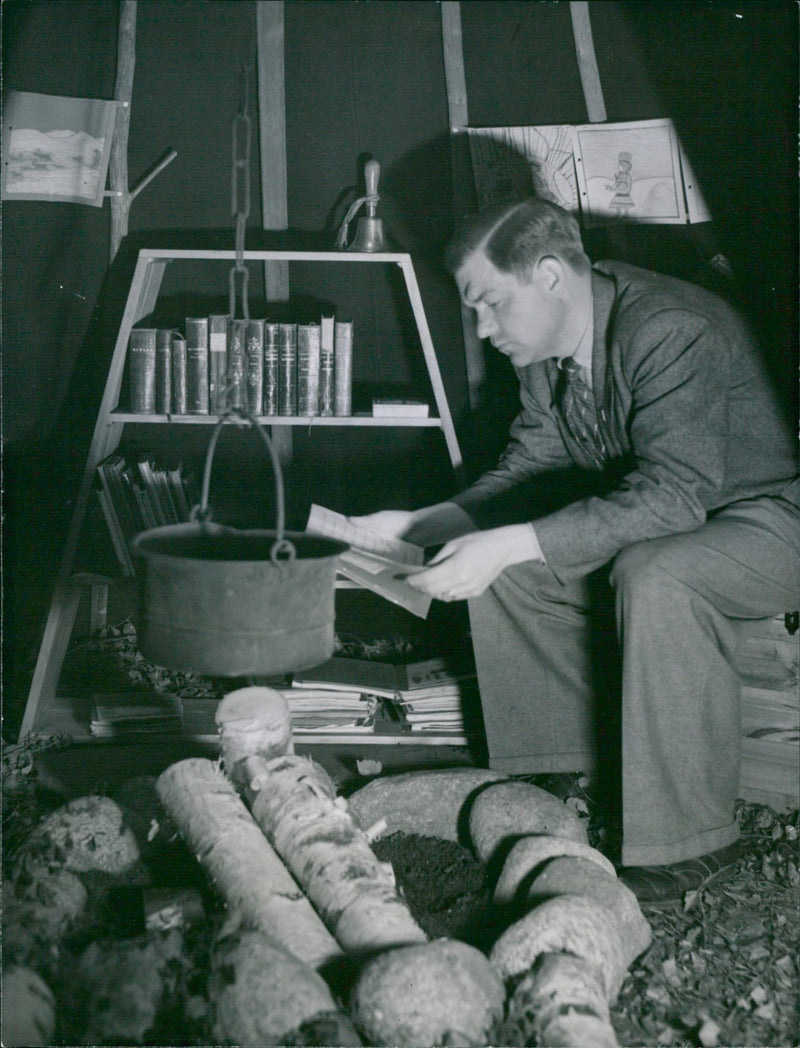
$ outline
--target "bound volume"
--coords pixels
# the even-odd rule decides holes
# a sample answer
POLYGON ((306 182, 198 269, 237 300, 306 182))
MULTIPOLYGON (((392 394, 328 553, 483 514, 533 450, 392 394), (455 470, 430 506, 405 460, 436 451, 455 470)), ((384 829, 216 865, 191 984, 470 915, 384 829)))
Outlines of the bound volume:
POLYGON ((334 316, 322 316, 320 329, 320 376, 319 407, 321 416, 332 416, 334 412, 334 316))
POLYGON ((296 376, 297 358, 297 324, 283 323, 279 327, 279 415, 287 417, 296 416, 297 406, 297 380, 296 376))
POLYGON ((246 409, 246 321, 239 319, 229 318, 227 328, 227 356, 228 360, 227 379, 227 406, 241 410, 246 409))
POLYGON ((172 385, 171 378, 172 367, 171 352, 171 345, 173 333, 171 329, 157 329, 156 338, 155 405, 155 409, 158 414, 170 414, 172 402, 171 389, 172 385))
POLYGON ((336 321, 334 334, 335 376, 335 393, 334 412, 336 416, 350 416, 352 412, 352 367, 353 321, 336 321))
POLYGON ((319 414, 320 345, 320 325, 316 323, 298 324, 297 333, 297 415, 304 417, 311 417, 319 414))
POLYGON ((227 332, 228 318, 227 314, 213 314, 208 317, 209 325, 209 408, 211 414, 219 415, 226 407, 225 387, 227 368, 227 332))
POLYGON ((130 333, 129 348, 130 408, 132 413, 143 414, 154 414, 156 407, 156 329, 148 328, 133 328, 130 333))
POLYGON ((264 326, 264 370, 263 379, 264 389, 263 414, 267 416, 274 416, 278 414, 279 368, 279 324, 275 322, 266 322, 264 326))
POLYGON ((264 337, 265 321, 257 319, 248 321, 246 332, 246 354, 247 366, 246 377, 247 409, 250 414, 256 416, 260 415, 263 407, 264 373, 264 337))
POLYGON ((187 341, 178 335, 174 335, 172 339, 171 351, 172 361, 172 390, 173 412, 179 415, 185 415, 187 411, 187 341))
POLYGON ((208 318, 186 318, 187 385, 187 414, 209 414, 208 355, 208 318))

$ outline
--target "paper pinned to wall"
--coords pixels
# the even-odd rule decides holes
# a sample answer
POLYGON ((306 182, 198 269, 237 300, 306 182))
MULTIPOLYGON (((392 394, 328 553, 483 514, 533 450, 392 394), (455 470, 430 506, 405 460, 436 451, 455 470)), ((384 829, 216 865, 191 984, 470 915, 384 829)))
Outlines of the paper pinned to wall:
POLYGON ((683 224, 688 221, 684 195, 678 140, 671 119, 659 119, 613 124, 585 125, 574 128, 574 147, 581 206, 586 226, 606 225, 618 221, 683 224))
POLYGON ((4 110, 2 144, 2 200, 37 200, 69 202, 102 207, 118 102, 112 101, 55 96, 12 90, 4 110))
POLYGON ((581 216, 586 228, 629 221, 650 224, 680 224, 709 221, 711 217, 671 119, 666 118, 619 123, 464 129, 469 136, 476 191, 480 206, 511 196, 533 194, 544 197, 581 216))
POLYGON ((711 221, 712 216, 700 189, 699 183, 685 151, 681 143, 680 148, 680 156, 687 207, 688 221, 692 223, 711 221))
POLYGON ((564 125, 533 127, 468 128, 468 132, 477 194, 480 206, 511 196, 535 194, 550 200, 571 211, 578 210, 578 194, 573 151, 572 128, 564 125))

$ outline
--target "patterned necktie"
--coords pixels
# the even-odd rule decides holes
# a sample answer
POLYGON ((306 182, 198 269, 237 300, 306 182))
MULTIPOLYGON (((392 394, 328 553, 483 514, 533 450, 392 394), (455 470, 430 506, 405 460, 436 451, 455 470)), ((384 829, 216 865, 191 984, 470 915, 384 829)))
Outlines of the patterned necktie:
POLYGON ((605 450, 599 430, 596 413, 593 392, 582 377, 581 368, 573 358, 566 358, 561 364, 564 375, 564 385, 560 402, 561 410, 569 431, 598 465, 605 461, 605 450))

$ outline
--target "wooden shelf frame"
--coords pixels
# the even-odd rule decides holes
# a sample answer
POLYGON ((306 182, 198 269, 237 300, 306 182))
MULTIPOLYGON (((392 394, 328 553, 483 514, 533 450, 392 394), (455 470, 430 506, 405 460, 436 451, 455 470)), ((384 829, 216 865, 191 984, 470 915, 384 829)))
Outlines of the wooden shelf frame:
MULTIPOLYGON (((218 421, 215 415, 176 416, 135 414, 119 410, 119 399, 125 370, 131 329, 154 310, 168 263, 199 261, 235 262, 238 254, 231 250, 173 249, 140 249, 128 293, 74 511, 52 597, 20 729, 20 739, 39 729, 40 716, 56 702, 57 688, 85 583, 73 574, 76 553, 99 463, 119 446, 126 426, 148 424, 183 425, 208 425, 218 421)), ((245 250, 244 262, 397 265, 402 271, 438 414, 424 418, 375 418, 371 416, 327 417, 261 417, 261 423, 279 428, 293 426, 435 427, 441 430, 458 485, 466 485, 464 465, 411 256, 400 252, 359 252, 276 250, 245 250)))

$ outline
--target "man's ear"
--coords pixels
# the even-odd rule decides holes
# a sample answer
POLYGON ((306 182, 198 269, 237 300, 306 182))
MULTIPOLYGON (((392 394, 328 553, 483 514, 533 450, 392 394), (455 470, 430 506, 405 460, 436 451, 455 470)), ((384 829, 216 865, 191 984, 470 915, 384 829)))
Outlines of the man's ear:
POLYGON ((534 276, 541 281, 544 288, 549 291, 560 291, 564 286, 565 275, 563 262, 556 255, 543 255, 536 262, 534 268, 534 276))

